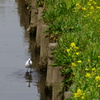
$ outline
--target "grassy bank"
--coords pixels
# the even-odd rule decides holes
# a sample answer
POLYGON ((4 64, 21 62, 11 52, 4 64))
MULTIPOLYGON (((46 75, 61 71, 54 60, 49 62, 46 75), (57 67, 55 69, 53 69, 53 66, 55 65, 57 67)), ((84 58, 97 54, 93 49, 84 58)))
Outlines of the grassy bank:
POLYGON ((48 30, 47 30, 50 34, 50 35, 52 42, 58 42, 58 46, 54 54, 55 59, 55 63, 54 66, 62 66, 62 67, 61 71, 65 78, 63 82, 65 86, 65 92, 66 90, 66 86, 71 92, 72 90, 72 96, 70 100, 83 100, 81 99, 88 100, 99 100, 100 98, 100 4, 99 0, 51 0, 45 0, 44 5, 44 11, 43 18, 44 22, 48 24, 48 30), (71 83, 73 85, 70 87, 71 83), (69 79, 67 78, 70 77, 69 79))

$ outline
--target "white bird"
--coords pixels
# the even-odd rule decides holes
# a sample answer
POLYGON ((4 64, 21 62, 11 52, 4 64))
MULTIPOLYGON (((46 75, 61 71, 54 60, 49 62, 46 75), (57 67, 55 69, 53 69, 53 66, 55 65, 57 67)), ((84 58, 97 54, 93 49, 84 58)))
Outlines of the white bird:
POLYGON ((30 58, 25 62, 25 67, 27 68, 27 72, 28 72, 28 68, 30 68, 30 72, 31 72, 32 64, 32 62, 30 58))

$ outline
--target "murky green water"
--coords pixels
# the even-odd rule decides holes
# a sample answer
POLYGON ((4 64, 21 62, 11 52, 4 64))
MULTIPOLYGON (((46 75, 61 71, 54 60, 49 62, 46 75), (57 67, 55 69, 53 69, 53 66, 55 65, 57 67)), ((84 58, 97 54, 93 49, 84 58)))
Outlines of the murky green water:
POLYGON ((19 7, 21 6, 21 3, 17 0, 0 0, 0 100, 47 100, 45 94, 44 94, 45 76, 44 74, 37 71, 38 64, 38 53, 37 55, 34 51, 34 39, 29 39, 28 35, 25 31, 25 26, 27 29, 28 22, 24 20, 26 20, 25 12, 23 15, 23 8, 19 7), (31 76, 27 75, 25 78, 26 72, 26 70, 24 65, 25 61, 30 57, 31 57, 34 63, 33 66, 34 64, 33 72, 31 76))

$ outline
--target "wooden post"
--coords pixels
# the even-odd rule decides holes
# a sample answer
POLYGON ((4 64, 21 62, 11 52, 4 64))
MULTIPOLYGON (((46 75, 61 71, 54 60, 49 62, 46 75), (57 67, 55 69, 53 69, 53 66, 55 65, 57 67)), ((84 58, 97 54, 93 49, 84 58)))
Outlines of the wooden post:
POLYGON ((62 100, 63 94, 63 84, 61 83, 64 79, 65 78, 61 75, 60 68, 61 67, 54 67, 53 70, 53 79, 52 92, 52 100, 62 100))
POLYGON ((55 49, 57 45, 57 43, 49 43, 48 50, 48 61, 47 70, 46 83, 46 87, 48 87, 48 89, 52 87, 53 73, 53 66, 49 66, 52 65, 54 62, 53 55, 52 54, 55 49))
POLYGON ((64 100, 66 100, 70 98, 72 93, 70 92, 64 92, 64 100))
POLYGON ((30 26, 34 28, 35 26, 36 28, 37 22, 37 0, 32 0, 31 3, 31 25, 30 26))
POLYGON ((40 51, 40 66, 42 67, 46 67, 47 66, 48 54, 48 47, 49 41, 49 37, 45 37, 49 34, 48 33, 44 33, 47 29, 47 25, 41 25, 41 42, 40 46, 41 44, 40 51))
POLYGON ((43 10, 43 7, 39 7, 38 10, 37 22, 37 26, 36 37, 36 47, 37 49, 40 48, 41 40, 41 34, 44 32, 41 31, 43 27, 41 26, 43 25, 41 19, 42 14, 43 10))

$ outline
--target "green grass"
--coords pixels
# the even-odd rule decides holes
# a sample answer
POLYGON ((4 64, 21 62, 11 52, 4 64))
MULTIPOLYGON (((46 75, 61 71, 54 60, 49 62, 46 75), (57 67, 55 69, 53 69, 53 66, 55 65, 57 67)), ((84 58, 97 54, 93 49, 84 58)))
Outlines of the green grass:
POLYGON ((58 44, 56 51, 54 52, 55 62, 54 66, 62 66, 61 73, 65 76, 65 80, 62 82, 65 82, 65 88, 68 84, 68 80, 66 78, 67 75, 70 75, 70 79, 72 83, 70 90, 73 94, 71 98, 71 100, 99 100, 100 98, 100 4, 99 0, 52 0, 47 0, 43 3, 45 3, 45 8, 44 12, 43 19, 48 25, 48 30, 47 30, 50 34, 50 35, 58 44))

